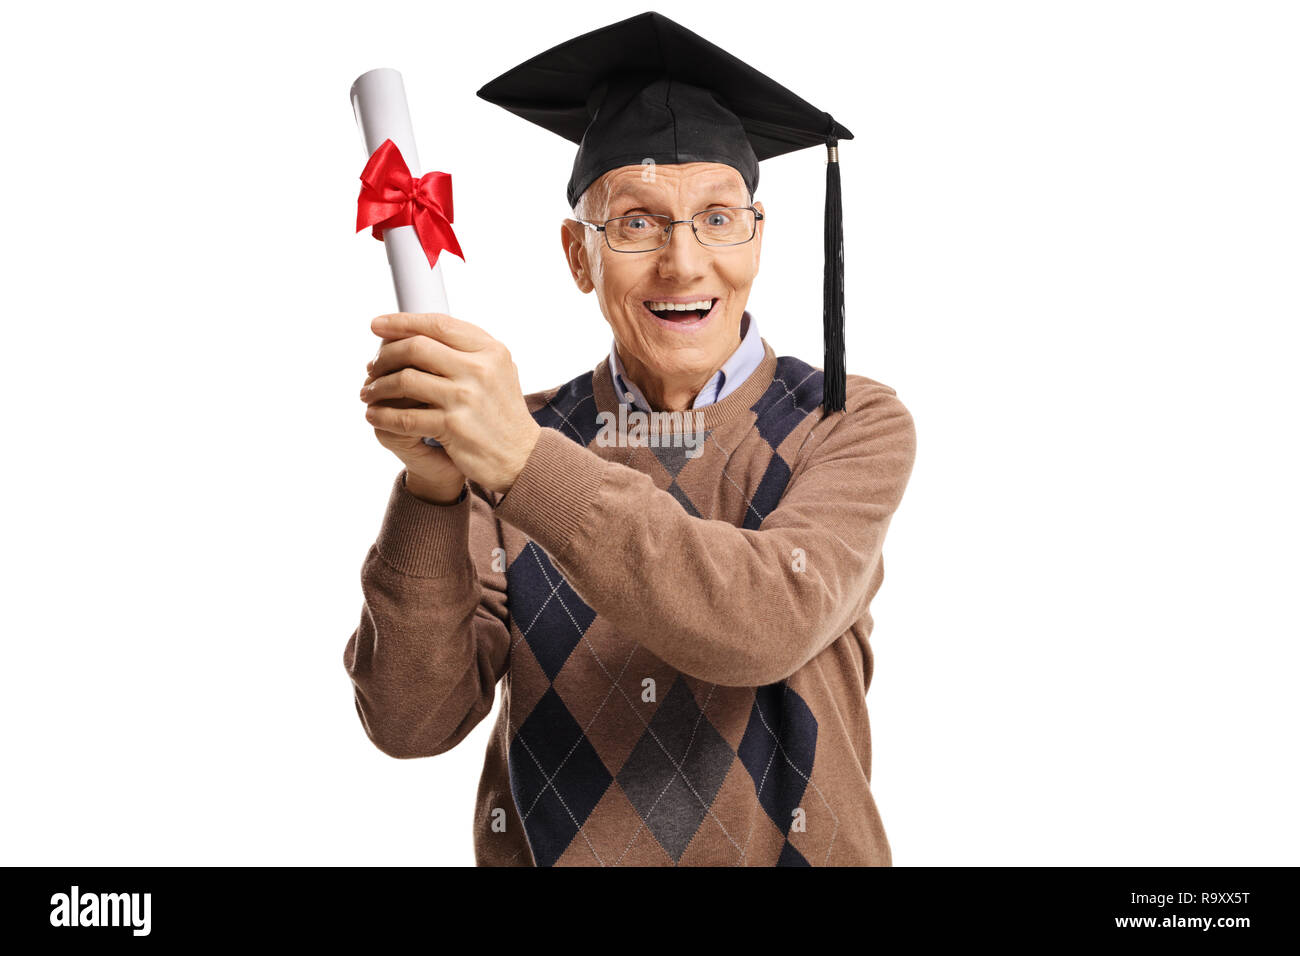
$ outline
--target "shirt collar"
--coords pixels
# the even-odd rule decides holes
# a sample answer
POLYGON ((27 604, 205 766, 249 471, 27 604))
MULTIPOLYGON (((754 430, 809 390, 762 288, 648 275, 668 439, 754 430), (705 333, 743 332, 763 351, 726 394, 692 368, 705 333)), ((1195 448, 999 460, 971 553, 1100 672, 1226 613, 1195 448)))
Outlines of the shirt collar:
MULTIPOLYGON (((692 408, 699 408, 720 401, 741 385, 762 362, 765 353, 755 320, 747 309, 741 319, 741 342, 720 369, 695 396, 692 408)), ((617 352, 616 338, 610 349, 609 366, 616 396, 620 402, 630 402, 637 408, 648 413, 652 411, 642 392, 626 373, 617 352)))

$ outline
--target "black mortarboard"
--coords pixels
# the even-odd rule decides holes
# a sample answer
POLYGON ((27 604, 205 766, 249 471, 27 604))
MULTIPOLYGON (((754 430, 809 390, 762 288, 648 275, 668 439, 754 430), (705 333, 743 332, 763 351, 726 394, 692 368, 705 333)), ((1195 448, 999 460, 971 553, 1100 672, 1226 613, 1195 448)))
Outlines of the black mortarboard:
POLYGON ((477 91, 478 96, 580 145, 566 193, 571 207, 591 183, 608 171, 625 165, 718 162, 738 169, 752 196, 757 186, 759 161, 823 143, 827 146, 825 210, 824 335, 825 352, 823 405, 828 413, 844 409, 845 395, 842 216, 837 141, 852 138, 851 131, 753 67, 659 13, 647 12, 568 40, 503 73, 477 91))

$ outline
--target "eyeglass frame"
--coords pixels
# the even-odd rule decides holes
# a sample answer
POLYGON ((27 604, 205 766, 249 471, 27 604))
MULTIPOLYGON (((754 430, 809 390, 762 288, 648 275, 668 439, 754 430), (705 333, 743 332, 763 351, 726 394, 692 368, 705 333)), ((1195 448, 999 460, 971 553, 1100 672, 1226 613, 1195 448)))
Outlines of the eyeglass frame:
POLYGON ((728 248, 752 242, 758 232, 758 223, 764 219, 764 214, 753 206, 715 207, 719 209, 747 209, 755 215, 754 230, 747 239, 732 243, 706 243, 700 238, 694 222, 694 217, 713 210, 713 207, 695 213, 689 220, 668 220, 667 233, 663 243, 656 247, 648 249, 616 249, 610 241, 607 230, 608 223, 624 219, 639 218, 664 218, 657 214, 636 214, 611 218, 606 220, 601 224, 582 219, 575 220, 590 228, 605 234, 606 244, 609 249, 617 253, 634 254, 657 251, 668 246, 671 241, 675 224, 690 223, 692 227, 692 234, 699 244, 705 248, 728 248))

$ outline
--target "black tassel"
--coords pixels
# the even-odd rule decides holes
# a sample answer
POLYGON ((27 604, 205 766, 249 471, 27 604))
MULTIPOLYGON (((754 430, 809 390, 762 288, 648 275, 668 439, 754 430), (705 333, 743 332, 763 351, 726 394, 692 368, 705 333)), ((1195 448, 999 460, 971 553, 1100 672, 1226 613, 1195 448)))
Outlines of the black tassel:
POLYGON ((826 414, 844 410, 846 400, 846 381, 844 327, 844 266, 841 180, 836 136, 828 135, 826 142, 828 153, 826 169, 825 214, 824 308, 823 323, 825 355, 824 364, 823 407, 826 414))

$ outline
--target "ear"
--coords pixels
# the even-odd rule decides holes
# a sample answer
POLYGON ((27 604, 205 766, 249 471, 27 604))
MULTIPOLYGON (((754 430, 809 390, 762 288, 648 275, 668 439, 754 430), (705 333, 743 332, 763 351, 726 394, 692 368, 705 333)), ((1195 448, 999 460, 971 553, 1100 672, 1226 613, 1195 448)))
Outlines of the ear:
POLYGON ((756 225, 756 233, 753 241, 754 249, 754 262, 755 268, 757 270, 761 256, 761 247, 766 216, 762 203, 760 201, 751 203, 761 216, 756 225))
POLYGON ((594 286, 587 260, 586 239, 586 226, 572 219, 566 218, 561 225, 561 238, 566 260, 576 285, 583 294, 593 292, 594 286))

